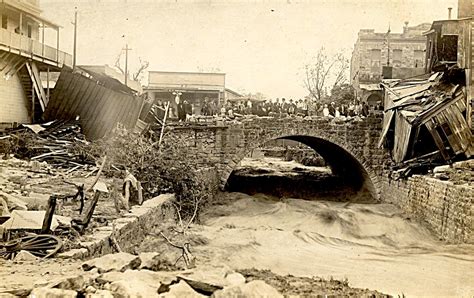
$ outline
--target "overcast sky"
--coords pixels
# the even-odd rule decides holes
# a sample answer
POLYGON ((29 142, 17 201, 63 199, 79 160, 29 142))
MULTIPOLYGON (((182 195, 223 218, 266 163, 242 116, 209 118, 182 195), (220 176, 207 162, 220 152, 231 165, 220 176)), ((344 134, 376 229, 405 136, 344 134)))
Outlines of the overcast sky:
POLYGON ((379 32, 386 32, 390 23, 392 32, 401 32, 404 21, 409 21, 409 25, 447 18, 447 7, 453 7, 453 17, 457 12, 457 0, 300 0, 239 0, 221 1, 211 0, 194 1, 174 0, 81 0, 41 0, 43 16, 62 25, 61 42, 63 50, 72 53, 72 39, 74 8, 78 7, 78 64, 114 64, 115 59, 127 42, 133 50, 130 53, 131 68, 137 67, 138 57, 150 61, 149 70, 183 71, 212 70, 218 69, 227 74, 226 85, 232 89, 263 93, 273 97, 301 97, 307 94, 302 83, 302 68, 320 46, 324 46, 331 51, 342 49, 350 56, 359 29, 372 28, 379 32))

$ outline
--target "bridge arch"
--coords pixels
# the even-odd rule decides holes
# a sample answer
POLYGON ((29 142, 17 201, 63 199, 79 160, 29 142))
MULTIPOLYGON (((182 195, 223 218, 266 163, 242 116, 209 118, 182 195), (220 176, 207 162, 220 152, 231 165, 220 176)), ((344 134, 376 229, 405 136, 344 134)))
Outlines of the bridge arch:
POLYGON ((312 131, 306 131, 298 129, 298 131, 282 131, 272 134, 247 136, 246 145, 235 153, 226 167, 221 172, 221 188, 224 189, 230 176, 241 160, 245 158, 251 151, 260 147, 269 141, 279 139, 286 139, 299 142, 308 146, 317 152, 325 161, 331 169, 334 174, 346 179, 350 179, 352 183, 359 186, 361 191, 365 189, 376 200, 380 201, 380 191, 377 186, 379 185, 379 177, 373 169, 370 161, 366 158, 361 150, 356 148, 352 145, 336 134, 332 134, 329 132, 320 131, 317 135, 312 131))

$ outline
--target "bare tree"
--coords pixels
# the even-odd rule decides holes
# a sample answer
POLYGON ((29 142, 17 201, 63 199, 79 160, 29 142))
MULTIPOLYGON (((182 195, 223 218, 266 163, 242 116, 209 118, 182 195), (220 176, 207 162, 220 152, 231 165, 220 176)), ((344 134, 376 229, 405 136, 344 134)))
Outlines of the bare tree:
POLYGON ((325 51, 324 47, 321 47, 318 51, 313 61, 305 65, 304 70, 305 70, 304 85, 312 97, 317 101, 321 101, 326 94, 327 89, 331 90, 335 87, 343 84, 347 82, 347 72, 349 68, 349 60, 340 52, 336 53, 330 56, 325 51))
MULTIPOLYGON (((149 61, 144 60, 143 61, 141 57, 138 57, 139 61, 139 66, 137 70, 131 74, 131 78, 135 81, 137 81, 140 77, 140 76, 149 66, 149 61)), ((114 65, 124 76, 125 74, 125 72, 121 65, 121 59, 123 52, 121 51, 117 57, 115 61, 114 65)))

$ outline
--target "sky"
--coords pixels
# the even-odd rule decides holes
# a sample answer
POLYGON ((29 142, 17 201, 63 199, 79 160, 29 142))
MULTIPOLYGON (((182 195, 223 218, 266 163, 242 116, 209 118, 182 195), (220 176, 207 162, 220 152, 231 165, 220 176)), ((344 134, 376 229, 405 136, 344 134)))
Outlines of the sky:
MULTIPOLYGON (((78 32, 77 61, 79 65, 103 64, 113 65, 126 43, 133 49, 129 53, 131 71, 138 67, 139 58, 151 62, 148 70, 175 71, 216 71, 226 73, 226 87, 236 90, 255 93, 260 92, 270 97, 302 97, 308 94, 303 85, 303 68, 312 58, 320 47, 324 46, 329 52, 344 51, 349 59, 360 29, 374 29, 378 32, 386 32, 389 26, 394 33, 401 32, 405 21, 412 25, 447 18, 448 7, 453 7, 453 17, 457 12, 457 0, 240 0, 40 0, 43 16, 61 25, 61 48, 72 54, 74 9, 78 9, 78 32)), ((55 35, 49 32, 46 37, 53 42, 55 35)))

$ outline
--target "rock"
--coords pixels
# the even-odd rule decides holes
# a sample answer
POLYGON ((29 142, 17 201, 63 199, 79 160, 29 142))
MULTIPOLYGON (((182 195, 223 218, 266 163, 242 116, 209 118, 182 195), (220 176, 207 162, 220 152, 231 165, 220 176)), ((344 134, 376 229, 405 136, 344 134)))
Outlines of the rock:
POLYGON ((0 191, 0 197, 4 199, 6 202, 8 206, 9 210, 22 210, 24 211, 28 209, 26 203, 20 199, 12 195, 6 193, 2 191, 0 191))
POLYGON ((256 297, 254 298, 260 297, 283 298, 284 296, 282 295, 275 289, 261 280, 255 280, 257 281, 252 281, 246 284, 236 285, 238 286, 227 287, 222 290, 217 291, 211 296, 215 298, 242 297, 251 298, 256 297))
POLYGON ((140 254, 139 257, 141 261, 140 269, 146 269, 154 271, 158 271, 160 270, 160 266, 162 262, 160 258, 160 253, 154 252, 146 252, 140 254))
POLYGON ((185 273, 180 274, 177 276, 179 280, 184 280, 188 284, 194 289, 200 292, 211 295, 214 292, 223 288, 228 284, 227 280, 224 277, 226 272, 221 272, 217 270, 208 270, 204 271, 199 269, 198 271, 194 271, 187 274, 185 273))
POLYGON ((129 293, 135 293, 133 295, 139 293, 143 294, 143 291, 156 294, 169 290, 170 285, 177 282, 176 274, 168 272, 156 272, 148 270, 127 270, 124 272, 118 272, 114 271, 105 273, 96 279, 97 283, 102 284, 106 284, 110 283, 108 289, 118 294, 129 293))
POLYGON ((115 297, 117 295, 123 297, 158 297, 157 286, 159 286, 159 282, 156 287, 141 280, 137 279, 131 280, 122 280, 111 283, 109 288, 113 293, 115 297))
POLYGON ((22 262, 34 262, 40 259, 29 252, 24 250, 21 250, 15 257, 13 261, 17 263, 22 262))
POLYGON ((72 249, 68 251, 60 253, 54 256, 58 258, 71 259, 81 259, 88 255, 88 250, 85 248, 78 248, 76 249, 72 249))
POLYGON ((449 180, 450 178, 448 174, 447 176, 447 174, 443 172, 439 172, 434 174, 434 178, 436 178, 442 180, 449 180))
POLYGON ((97 290, 96 292, 92 293, 88 293, 84 296, 87 298, 113 298, 114 296, 112 292, 107 290, 97 290))
POLYGON ((81 291, 85 289, 86 285, 90 280, 90 279, 80 275, 81 276, 76 276, 64 278, 54 282, 50 283, 47 287, 51 288, 64 289, 77 291, 81 291))
POLYGON ((236 286, 238 285, 245 284, 246 281, 245 277, 241 274, 236 272, 234 273, 227 274, 225 278, 230 286, 236 286))
POLYGON ((159 297, 168 298, 179 298, 183 297, 190 298, 194 298, 207 297, 205 296, 200 294, 195 291, 192 287, 182 280, 178 283, 170 286, 169 291, 160 295, 159 297))
POLYGON ((52 288, 45 287, 41 287, 39 288, 35 288, 28 297, 41 298, 73 298, 77 297, 77 292, 72 290, 68 290, 52 288))
POLYGON ((87 288, 85 290, 86 293, 96 293, 97 291, 97 289, 95 287, 91 286, 87 286, 87 288))
POLYGON ((135 269, 139 267, 141 262, 139 257, 128 253, 120 252, 122 253, 110 254, 82 263, 83 270, 88 271, 96 267, 100 273, 112 271, 120 271, 122 272, 128 269, 135 269))
POLYGON ((438 166, 433 169, 433 173, 441 173, 452 172, 453 170, 450 165, 445 165, 441 166, 438 166))

